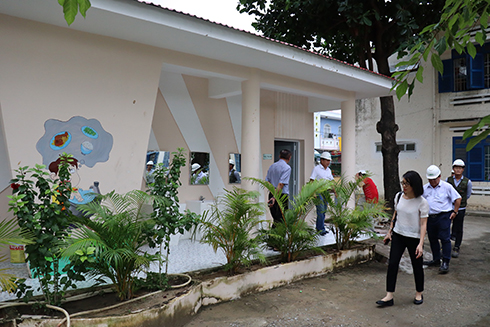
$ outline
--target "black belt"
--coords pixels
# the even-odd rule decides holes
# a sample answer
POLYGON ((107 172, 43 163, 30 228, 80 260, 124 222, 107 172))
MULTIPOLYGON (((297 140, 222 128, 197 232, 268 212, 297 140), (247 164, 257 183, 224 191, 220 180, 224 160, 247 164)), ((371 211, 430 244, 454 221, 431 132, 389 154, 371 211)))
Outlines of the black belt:
POLYGON ((450 212, 452 211, 448 211, 446 212, 442 212, 435 214, 429 214, 428 218, 429 217, 430 218, 434 218, 440 215, 449 213, 450 212))

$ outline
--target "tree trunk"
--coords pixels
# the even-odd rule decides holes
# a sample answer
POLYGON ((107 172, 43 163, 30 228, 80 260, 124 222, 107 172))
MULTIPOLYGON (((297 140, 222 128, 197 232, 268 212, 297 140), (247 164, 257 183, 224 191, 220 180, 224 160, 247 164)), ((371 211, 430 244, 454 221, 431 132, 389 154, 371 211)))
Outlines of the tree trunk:
POLYGON ((396 140, 396 133, 398 130, 398 126, 395 122, 395 114, 393 96, 387 96, 385 97, 380 97, 381 111, 381 117, 376 126, 377 132, 381 134, 382 140, 383 172, 383 177, 384 191, 386 203, 390 209, 394 209, 394 196, 400 191, 398 158, 399 150, 396 140))

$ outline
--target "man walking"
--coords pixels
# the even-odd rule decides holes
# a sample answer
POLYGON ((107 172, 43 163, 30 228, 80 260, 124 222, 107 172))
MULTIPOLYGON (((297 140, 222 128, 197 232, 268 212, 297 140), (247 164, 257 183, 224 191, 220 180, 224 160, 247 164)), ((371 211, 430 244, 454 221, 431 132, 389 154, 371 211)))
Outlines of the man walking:
MULTIPOLYGON (((331 160, 331 156, 329 152, 326 151, 321 154, 320 159, 320 164, 315 166, 310 177, 310 181, 321 179, 332 180, 334 179, 331 171, 329 167, 331 160)), ((316 206, 317 215, 316 224, 316 229, 322 236, 328 233, 325 228, 324 222, 325 218, 325 213, 327 208, 327 204, 325 200, 322 196, 318 196, 320 201, 316 206)))
MULTIPOLYGON (((289 195, 289 181, 291 172, 291 168, 288 164, 291 158, 292 154, 290 150, 284 149, 280 151, 280 159, 269 167, 266 177, 266 181, 271 183, 276 189, 277 193, 285 195, 284 206, 287 210, 289 201, 288 197, 289 195)), ((275 199, 271 193, 269 193, 269 200, 268 204, 274 221, 273 227, 275 224, 283 221, 283 215, 279 206, 277 202, 280 199, 275 199)))
POLYGON ((464 161, 460 159, 456 159, 453 163, 452 167, 454 172, 454 176, 448 177, 447 182, 453 186, 456 191, 460 194, 461 198, 461 203, 459 209, 455 218, 453 219, 452 226, 451 238, 455 237, 455 243, 452 254, 452 258, 458 258, 463 235, 463 226, 465 211, 467 204, 467 199, 469 199, 471 195, 472 189, 472 181, 462 175, 464 171, 465 167, 464 161))
POLYGON ((451 221, 457 216, 461 201, 461 197, 451 185, 445 181, 441 181, 441 171, 437 166, 432 165, 428 167, 426 174, 429 183, 425 184, 423 196, 428 202, 430 207, 427 225, 427 231, 432 254, 432 260, 424 263, 424 265, 431 266, 440 266, 439 273, 446 274, 449 270, 449 264, 451 256, 451 250, 450 231, 451 221), (441 245, 442 247, 442 265, 441 262, 441 245))

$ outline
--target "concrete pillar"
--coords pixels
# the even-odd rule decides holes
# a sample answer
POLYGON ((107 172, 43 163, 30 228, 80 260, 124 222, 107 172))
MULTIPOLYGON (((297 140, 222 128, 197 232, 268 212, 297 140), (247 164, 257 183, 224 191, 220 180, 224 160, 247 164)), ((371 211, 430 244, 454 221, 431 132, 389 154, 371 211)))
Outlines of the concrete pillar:
MULTIPOLYGON (((252 70, 249 79, 242 82, 242 138, 241 151, 242 177, 262 178, 260 170, 261 157, 260 136, 260 75, 258 71, 252 70)), ((253 185, 248 181, 242 180, 242 188, 249 190, 259 190, 258 184, 253 185)))
MULTIPOLYGON (((356 148, 355 137, 356 131, 355 102, 355 98, 351 98, 341 103, 341 123, 342 129, 341 152, 341 166, 342 175, 348 180, 354 179, 356 171, 356 148)), ((354 196, 348 203, 348 207, 354 207, 355 203, 354 196)))

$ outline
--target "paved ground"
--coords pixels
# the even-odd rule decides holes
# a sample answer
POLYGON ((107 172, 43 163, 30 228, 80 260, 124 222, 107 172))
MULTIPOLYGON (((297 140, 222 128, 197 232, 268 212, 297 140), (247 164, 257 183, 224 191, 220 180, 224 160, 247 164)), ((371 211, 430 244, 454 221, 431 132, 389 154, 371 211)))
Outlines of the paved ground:
MULTIPOLYGON (((267 292, 251 295, 235 301, 207 307, 201 310, 186 327, 212 327, 231 326, 235 327, 310 326, 433 326, 437 327, 466 326, 479 327, 490 326, 490 218, 480 216, 468 216, 465 220, 465 233, 460 258, 451 260, 450 271, 447 275, 439 275, 436 268, 426 268, 425 273, 425 282, 424 303, 418 307, 412 303, 415 294, 413 277, 409 263, 404 263, 399 274, 394 307, 378 308, 374 303, 385 295, 386 262, 375 261, 331 273, 319 278, 309 279, 267 292)), ((389 248, 379 245, 379 251, 386 253, 389 248)), ((426 258, 431 258, 430 254, 426 253, 426 258)), ((428 241, 425 247, 429 252, 428 241)))

